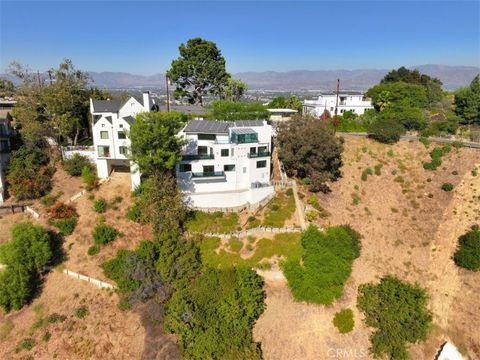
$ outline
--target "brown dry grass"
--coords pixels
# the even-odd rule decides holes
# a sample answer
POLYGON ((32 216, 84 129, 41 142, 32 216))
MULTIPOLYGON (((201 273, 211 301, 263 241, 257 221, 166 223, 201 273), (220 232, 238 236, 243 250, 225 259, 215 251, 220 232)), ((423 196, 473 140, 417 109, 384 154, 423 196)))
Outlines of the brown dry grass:
POLYGON ((332 185, 332 193, 319 195, 320 203, 331 215, 327 219, 318 221, 322 225, 350 224, 363 235, 361 257, 354 262, 352 275, 347 284, 344 296, 331 307, 318 306, 295 303, 284 283, 266 279, 267 309, 257 323, 254 332, 256 340, 262 341, 262 348, 266 359, 317 359, 332 358, 332 349, 342 349, 351 354, 341 358, 358 358, 358 354, 368 349, 370 330, 362 322, 362 316, 356 308, 357 289, 360 284, 375 281, 386 274, 392 274, 411 282, 417 282, 426 288, 431 298, 430 306, 434 314, 435 327, 426 343, 414 345, 409 349, 413 359, 432 359, 442 342, 450 338, 459 348, 467 349, 471 358, 479 358, 480 329, 476 325, 480 320, 480 310, 478 306, 478 274, 469 274, 456 268, 451 259, 459 235, 463 233, 475 222, 479 222, 480 202, 471 198, 480 194, 480 177, 472 177, 470 172, 480 162, 478 150, 465 149, 455 150, 443 158, 443 165, 436 171, 425 171, 421 163, 428 158, 428 150, 420 143, 401 142, 393 146, 387 146, 365 139, 347 138, 345 146, 343 178, 332 185), (344 335, 339 334, 332 324, 334 313, 345 306, 354 310, 355 324, 354 332, 344 335), (383 163, 381 175, 370 175, 366 181, 361 180, 362 170, 383 163), (449 194, 439 189, 444 182, 450 182, 455 185, 455 190, 449 194), (351 204, 353 192, 361 199, 358 205, 351 204), (390 147, 395 152, 393 157, 386 155, 390 147), (454 170, 458 171, 458 175, 451 175, 454 170), (398 174, 391 175, 395 168, 398 174), (402 176, 403 182, 396 177, 402 176))

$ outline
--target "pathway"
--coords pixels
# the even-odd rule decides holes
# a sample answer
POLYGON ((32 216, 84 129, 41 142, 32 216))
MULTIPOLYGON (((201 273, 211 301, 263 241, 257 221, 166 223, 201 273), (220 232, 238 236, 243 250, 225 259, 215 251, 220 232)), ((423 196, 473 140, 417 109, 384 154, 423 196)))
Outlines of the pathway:
POLYGON ((306 229, 307 227, 305 220, 304 210, 300 201, 298 194, 297 184, 295 180, 293 180, 292 183, 292 188, 295 201, 297 215, 300 222, 300 225, 302 229, 306 229))

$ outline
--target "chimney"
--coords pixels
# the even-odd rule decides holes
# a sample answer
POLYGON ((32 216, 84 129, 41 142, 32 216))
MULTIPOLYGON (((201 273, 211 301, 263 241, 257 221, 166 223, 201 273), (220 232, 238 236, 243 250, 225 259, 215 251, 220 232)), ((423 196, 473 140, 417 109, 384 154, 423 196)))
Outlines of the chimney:
POLYGON ((151 109, 152 103, 150 95, 150 91, 144 91, 143 94, 143 104, 144 110, 148 112, 151 109))

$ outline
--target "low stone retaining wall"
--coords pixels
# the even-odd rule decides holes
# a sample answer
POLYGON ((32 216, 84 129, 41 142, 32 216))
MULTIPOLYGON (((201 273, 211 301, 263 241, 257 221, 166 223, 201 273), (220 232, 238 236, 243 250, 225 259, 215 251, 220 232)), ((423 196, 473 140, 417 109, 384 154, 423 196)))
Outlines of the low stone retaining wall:
POLYGON ((116 286, 112 284, 104 282, 100 280, 93 278, 65 269, 64 268, 63 273, 68 275, 69 276, 77 279, 83 281, 87 282, 91 284, 100 288, 109 289, 113 290, 116 289, 116 286))

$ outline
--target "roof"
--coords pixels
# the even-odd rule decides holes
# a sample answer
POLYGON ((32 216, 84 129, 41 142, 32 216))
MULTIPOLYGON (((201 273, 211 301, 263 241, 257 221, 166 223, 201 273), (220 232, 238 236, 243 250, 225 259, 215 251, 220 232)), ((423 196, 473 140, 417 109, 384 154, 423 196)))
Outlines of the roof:
POLYGON ((232 132, 239 135, 242 134, 256 134, 256 132, 251 128, 247 128, 244 127, 240 128, 236 128, 232 129, 232 132))
POLYGON ((127 117, 123 117, 124 122, 125 121, 130 125, 132 125, 135 120, 135 118, 131 116, 125 116, 127 117))
MULTIPOLYGON (((193 133, 216 134, 228 134, 228 130, 230 127, 235 128, 247 128, 264 126, 264 122, 260 120, 244 120, 232 122, 223 121, 219 120, 191 120, 184 129, 184 133, 193 133)), ((255 130, 247 129, 253 132, 255 130)))
POLYGON ((456 347, 451 343, 447 341, 446 343, 442 345, 442 347, 440 351, 437 355, 435 359, 438 360, 463 360, 463 357, 456 347))
POLYGON ((201 120, 191 120, 187 125, 184 130, 184 132, 189 133, 197 133, 220 134, 228 134, 228 128, 234 123, 221 121, 201 120))
POLYGON ((121 100, 92 100, 94 112, 118 112, 122 106, 124 102, 121 100))

